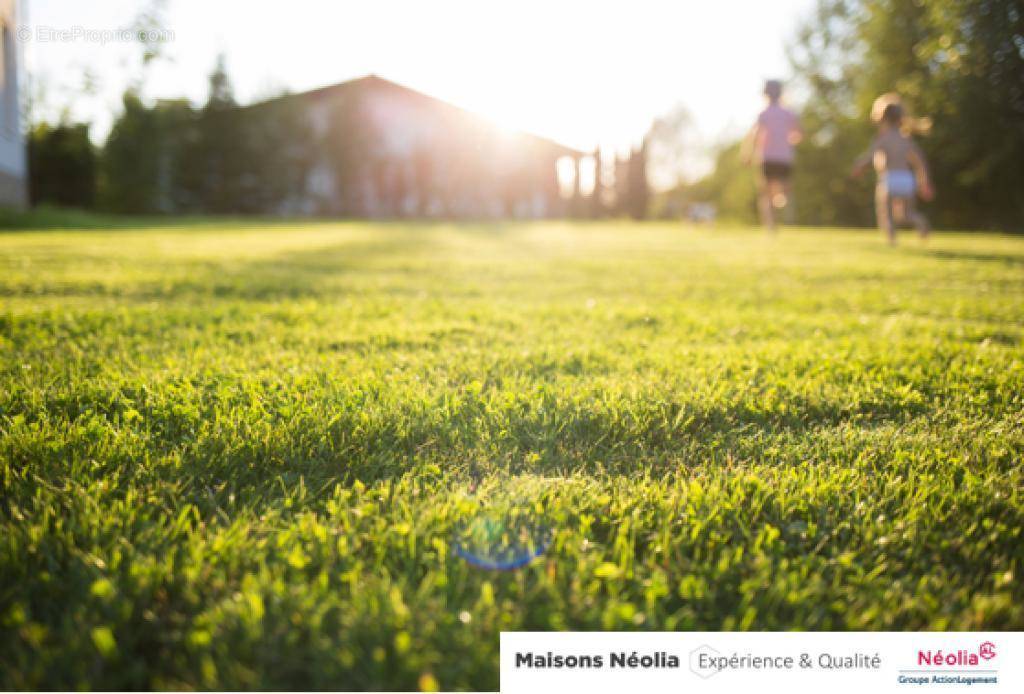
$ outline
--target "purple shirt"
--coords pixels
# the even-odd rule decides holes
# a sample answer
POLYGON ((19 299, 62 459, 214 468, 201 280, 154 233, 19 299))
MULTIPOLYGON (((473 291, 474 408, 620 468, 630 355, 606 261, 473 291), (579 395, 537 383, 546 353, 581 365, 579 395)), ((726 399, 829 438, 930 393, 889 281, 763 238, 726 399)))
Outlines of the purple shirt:
POLYGON ((789 164, 793 162, 794 152, 791 136, 799 131, 799 121, 796 115, 787 109, 777 104, 771 104, 757 117, 758 132, 755 144, 755 151, 759 162, 775 162, 789 164))

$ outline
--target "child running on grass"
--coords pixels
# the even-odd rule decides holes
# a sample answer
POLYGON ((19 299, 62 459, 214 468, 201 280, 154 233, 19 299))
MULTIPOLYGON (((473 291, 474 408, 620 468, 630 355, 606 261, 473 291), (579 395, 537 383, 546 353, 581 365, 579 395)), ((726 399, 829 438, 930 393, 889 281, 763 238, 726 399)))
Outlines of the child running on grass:
POLYGON ((754 163, 760 167, 757 178, 758 196, 758 210, 762 224, 773 232, 776 227, 775 210, 786 208, 788 218, 792 216, 792 203, 790 181, 794 157, 794 145, 798 144, 802 136, 798 116, 781 105, 782 83, 777 80, 769 80, 765 82, 764 94, 768 101, 767 107, 760 113, 743 146, 743 158, 746 164, 754 163))
POLYGON ((909 222, 917 229, 922 239, 927 239, 930 230, 928 220, 916 209, 915 194, 927 201, 933 199, 933 192, 924 155, 908 133, 904 132, 904 111, 898 97, 891 93, 878 98, 872 109, 872 120, 878 123, 878 134, 869 149, 856 160, 852 174, 859 178, 869 163, 873 163, 877 176, 875 199, 877 223, 892 245, 896 244, 895 225, 909 222))

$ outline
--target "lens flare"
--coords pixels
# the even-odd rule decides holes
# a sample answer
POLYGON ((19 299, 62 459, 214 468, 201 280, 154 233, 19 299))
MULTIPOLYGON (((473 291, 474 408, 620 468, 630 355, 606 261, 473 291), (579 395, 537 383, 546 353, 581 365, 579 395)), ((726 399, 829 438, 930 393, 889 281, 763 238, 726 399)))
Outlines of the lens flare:
POLYGON ((514 478, 493 481, 476 489, 463 508, 465 515, 455 525, 451 544, 453 552, 468 563, 481 569, 505 571, 524 567, 549 549, 553 534, 551 525, 545 512, 544 495, 547 484, 538 478, 514 478))

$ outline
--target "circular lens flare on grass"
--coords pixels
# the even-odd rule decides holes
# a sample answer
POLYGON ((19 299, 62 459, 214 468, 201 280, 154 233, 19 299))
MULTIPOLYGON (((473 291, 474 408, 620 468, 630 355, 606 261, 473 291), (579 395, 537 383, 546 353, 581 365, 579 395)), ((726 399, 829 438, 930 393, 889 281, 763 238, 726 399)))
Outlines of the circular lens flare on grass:
POLYGON ((477 490, 465 506, 466 516, 456 523, 451 544, 454 553, 470 564, 482 569, 504 571, 522 568, 547 551, 551 543, 553 533, 547 520, 541 497, 543 486, 535 477, 525 480, 520 478, 492 483, 477 490))

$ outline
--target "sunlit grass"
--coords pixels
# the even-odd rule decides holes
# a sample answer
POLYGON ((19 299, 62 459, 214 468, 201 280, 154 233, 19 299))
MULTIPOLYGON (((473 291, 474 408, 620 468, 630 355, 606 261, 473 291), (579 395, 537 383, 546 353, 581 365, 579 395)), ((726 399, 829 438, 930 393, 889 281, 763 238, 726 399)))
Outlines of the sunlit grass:
POLYGON ((1024 629, 1022 455, 1024 443, 1024 238, 950 234, 891 250, 870 232, 787 231, 774 240, 757 231, 611 223, 587 225, 243 224, 0 234, 0 685, 6 688, 414 688, 435 678, 442 688, 497 688, 498 632, 504 629, 1024 629), (525 568, 504 572, 481 570, 452 550, 456 533, 519 539, 542 526, 546 551, 525 568))

